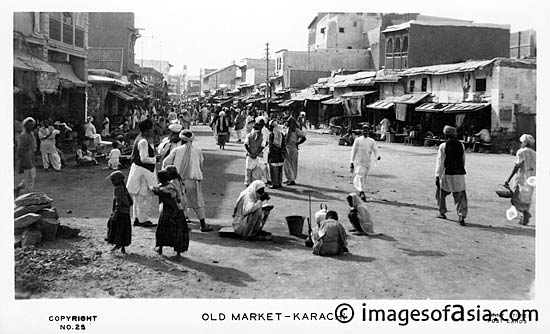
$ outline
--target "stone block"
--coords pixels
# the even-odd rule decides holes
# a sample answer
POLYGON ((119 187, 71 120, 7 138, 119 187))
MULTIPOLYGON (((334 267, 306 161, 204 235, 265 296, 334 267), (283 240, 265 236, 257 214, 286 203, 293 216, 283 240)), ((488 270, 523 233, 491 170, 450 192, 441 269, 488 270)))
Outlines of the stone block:
POLYGON ((47 203, 45 204, 37 205, 19 206, 15 208, 14 213, 14 218, 17 218, 29 213, 35 213, 40 211, 51 207, 51 203, 47 203))
POLYGON ((34 223, 38 221, 41 217, 41 216, 35 213, 28 213, 24 215, 15 219, 14 224, 14 228, 16 229, 20 229, 25 228, 34 223))
POLYGON ((56 239, 56 236, 59 225, 60 224, 58 219, 46 218, 42 218, 37 221, 34 228, 42 233, 42 241, 51 241, 56 239))
POLYGON ((33 246, 41 242, 42 238, 42 234, 40 231, 32 230, 25 230, 22 235, 22 247, 31 246, 33 246))
POLYGON ((15 199, 15 205, 18 207, 22 207, 32 205, 50 204, 54 201, 44 193, 42 192, 32 192, 20 196, 15 199))
POLYGON ((37 214, 38 214, 43 218, 58 219, 59 217, 59 215, 57 209, 54 207, 49 208, 43 209, 37 212, 37 214))

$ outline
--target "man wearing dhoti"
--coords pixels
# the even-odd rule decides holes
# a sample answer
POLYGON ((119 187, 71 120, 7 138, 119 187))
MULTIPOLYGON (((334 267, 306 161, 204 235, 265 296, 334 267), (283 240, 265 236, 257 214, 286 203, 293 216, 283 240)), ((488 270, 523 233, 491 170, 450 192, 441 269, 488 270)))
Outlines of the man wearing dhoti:
POLYGON ((368 124, 365 124, 362 128, 363 133, 361 137, 356 138, 353 144, 351 152, 351 159, 350 171, 355 174, 353 182, 354 186, 359 193, 361 200, 366 201, 365 193, 367 186, 367 178, 372 165, 372 156, 377 160, 381 160, 376 143, 373 139, 368 136, 370 128, 368 124))

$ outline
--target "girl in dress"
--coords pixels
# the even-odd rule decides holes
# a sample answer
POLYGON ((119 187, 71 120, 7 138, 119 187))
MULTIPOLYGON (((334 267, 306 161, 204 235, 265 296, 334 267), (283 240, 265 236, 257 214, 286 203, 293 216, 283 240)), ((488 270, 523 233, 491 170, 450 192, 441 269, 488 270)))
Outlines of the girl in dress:
POLYGON ((125 185, 125 177, 123 173, 119 171, 114 171, 109 177, 114 187, 113 211, 108 223, 108 229, 106 241, 110 244, 115 244, 114 248, 110 251, 114 251, 120 249, 123 254, 126 254, 125 247, 130 245, 131 241, 131 233, 130 208, 133 204, 132 200, 125 185))
POLYGON ((178 208, 178 199, 181 203, 181 193, 179 194, 180 198, 178 198, 178 190, 174 184, 170 182, 167 170, 162 170, 157 173, 159 184, 152 190, 159 198, 161 205, 160 215, 156 232, 156 242, 157 252, 162 256, 162 248, 165 246, 173 247, 177 254, 176 257, 180 258, 182 252, 187 251, 189 242, 188 231, 185 225, 185 217, 182 210, 178 208))

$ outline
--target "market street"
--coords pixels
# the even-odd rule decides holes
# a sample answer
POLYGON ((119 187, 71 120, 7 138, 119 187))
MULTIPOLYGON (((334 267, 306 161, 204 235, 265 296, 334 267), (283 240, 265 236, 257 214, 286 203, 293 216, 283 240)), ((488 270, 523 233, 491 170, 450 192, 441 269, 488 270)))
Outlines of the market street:
MULTIPOLYGON (((336 210, 347 231, 350 227, 345 195, 353 191, 349 169, 350 147, 338 146, 336 136, 307 132, 307 141, 300 147, 298 185, 269 191, 274 208, 264 230, 273 233, 273 241, 247 241, 220 237, 217 232, 201 233, 193 212, 189 248, 180 262, 173 260, 173 250, 167 249, 162 257, 154 252, 155 228, 133 227, 132 243, 127 249, 128 255, 108 253, 109 247, 104 241, 112 200, 112 187, 106 177, 111 172, 100 167, 74 167, 72 163, 60 173, 39 170, 35 189, 49 195, 58 209, 62 225, 81 229, 79 239, 60 239, 40 245, 47 249, 74 249, 94 259, 85 265, 70 268, 50 282, 47 290, 32 295, 39 298, 67 297, 285 298, 442 299, 527 299, 535 276, 535 211, 529 226, 520 226, 516 221, 506 221, 505 212, 510 206, 509 200, 498 198, 494 191, 508 176, 513 166, 514 155, 466 153, 466 184, 470 211, 464 227, 458 225, 452 195, 447 198, 448 220, 438 219, 435 199, 434 170, 437 148, 378 142, 382 159, 369 177, 368 207, 375 223, 374 230, 384 234, 376 237, 348 235, 350 254, 332 257, 314 256, 303 240, 289 235, 284 216, 295 215, 308 216, 308 193, 312 201, 312 216, 324 202, 330 210, 336 210)), ((232 137, 224 152, 218 149, 208 126, 192 126, 197 138, 194 144, 202 149, 205 158, 203 183, 207 222, 217 229, 231 225, 231 216, 236 198, 244 188, 244 147, 232 137)))

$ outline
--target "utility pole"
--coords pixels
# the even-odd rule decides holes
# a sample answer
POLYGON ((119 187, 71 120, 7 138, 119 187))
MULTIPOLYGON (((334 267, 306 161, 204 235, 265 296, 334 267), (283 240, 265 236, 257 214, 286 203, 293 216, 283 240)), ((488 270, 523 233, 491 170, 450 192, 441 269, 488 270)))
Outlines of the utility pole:
POLYGON ((265 48, 266 54, 266 100, 266 112, 269 116, 269 95, 270 91, 269 74, 269 43, 266 43, 266 50, 265 48))

